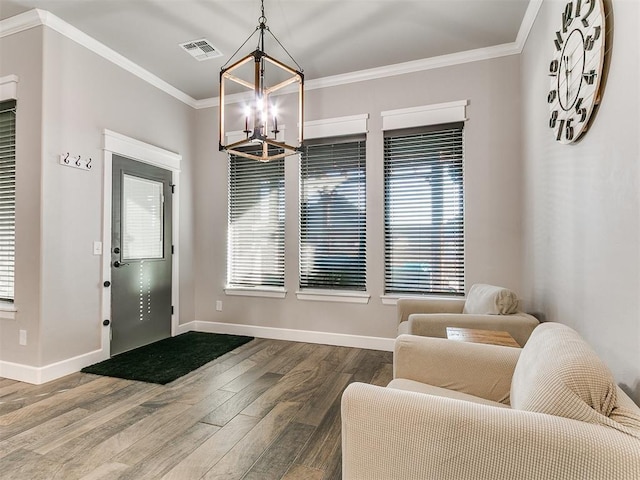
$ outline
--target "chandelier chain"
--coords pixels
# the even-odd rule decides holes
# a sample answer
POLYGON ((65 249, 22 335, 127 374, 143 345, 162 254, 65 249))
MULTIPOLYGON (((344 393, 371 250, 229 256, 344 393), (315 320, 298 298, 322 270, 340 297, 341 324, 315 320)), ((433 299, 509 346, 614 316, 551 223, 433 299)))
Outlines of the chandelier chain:
POLYGON ((257 49, 262 51, 264 54, 264 30, 268 31, 269 33, 286 54, 297 67, 301 73, 304 71, 300 65, 274 34, 266 24, 267 20, 264 9, 264 0, 261 0, 261 15, 258 20, 259 24, 251 34, 230 57, 226 63, 220 68, 225 69, 240 51, 258 31, 260 32, 257 49))

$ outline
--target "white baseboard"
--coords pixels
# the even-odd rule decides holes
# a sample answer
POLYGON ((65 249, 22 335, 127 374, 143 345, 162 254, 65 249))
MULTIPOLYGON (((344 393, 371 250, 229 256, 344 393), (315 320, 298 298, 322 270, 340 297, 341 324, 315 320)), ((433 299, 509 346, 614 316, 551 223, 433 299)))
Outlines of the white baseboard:
POLYGON ((192 321, 185 324, 178 324, 175 329, 175 335, 177 335, 185 333, 190 331, 194 331, 196 326, 196 322, 192 321))
POLYGON ((79 371, 84 367, 101 361, 106 359, 105 352, 101 349, 84 354, 68 359, 53 363, 43 367, 35 367, 27 365, 4 361, 0 361, 0 377, 39 385, 79 371))
POLYGON ((376 337, 303 330, 268 327, 240 324, 200 321, 195 321, 193 330, 198 332, 217 333, 252 336, 262 338, 331 345, 387 351, 393 351, 395 338, 376 337))
MULTIPOLYGON (((176 326, 176 335, 190 331, 251 336, 262 338, 331 345, 386 351, 393 351, 394 338, 363 336, 325 332, 268 327, 260 326, 201 321, 194 321, 176 326)), ((107 350, 100 349, 42 367, 36 367, 4 361, 0 361, 0 377, 39 385, 79 371, 84 367, 108 359, 107 350)))

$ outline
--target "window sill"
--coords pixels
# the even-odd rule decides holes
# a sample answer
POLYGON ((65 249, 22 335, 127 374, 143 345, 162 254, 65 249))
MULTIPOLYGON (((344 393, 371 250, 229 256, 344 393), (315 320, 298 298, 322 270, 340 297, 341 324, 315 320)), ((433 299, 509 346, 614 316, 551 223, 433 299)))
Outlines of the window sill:
POLYGON ((17 309, 14 303, 0 301, 0 319, 15 320, 15 316, 17 309))
POLYGON ((398 294, 387 294, 380 296, 383 305, 389 305, 393 306, 397 305, 397 300, 400 298, 430 299, 437 300, 449 300, 453 298, 460 299, 466 298, 462 295, 458 296, 433 295, 428 295, 404 294, 406 295, 398 294))
POLYGON ((261 297, 270 298, 285 298, 287 292, 285 288, 271 287, 273 288, 265 287, 244 287, 228 286, 224 289, 225 295, 236 296, 261 297))
POLYGON ((300 300, 316 301, 335 302, 350 303, 365 304, 369 303, 370 295, 366 293, 351 291, 327 290, 302 290, 296 292, 297 299, 300 300))

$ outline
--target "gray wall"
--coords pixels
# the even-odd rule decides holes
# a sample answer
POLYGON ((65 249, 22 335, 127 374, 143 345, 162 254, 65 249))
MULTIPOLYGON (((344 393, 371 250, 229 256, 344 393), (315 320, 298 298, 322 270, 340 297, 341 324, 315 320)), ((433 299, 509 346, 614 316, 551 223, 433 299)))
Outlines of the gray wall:
POLYGON ((502 58, 306 92, 305 117, 306 121, 366 113, 370 115, 367 142, 367 257, 369 304, 363 305, 298 300, 295 295, 298 283, 298 161, 296 156, 286 158, 286 260, 285 285, 288 292, 285 299, 226 296, 223 290, 226 276, 227 157, 217 150, 217 109, 198 110, 196 154, 198 161, 198 175, 195 180, 196 272, 195 318, 199 320, 369 336, 395 337, 395 307, 383 305, 380 298, 384 288, 384 269, 382 111, 460 100, 470 100, 465 131, 466 245, 466 287, 477 282, 497 283, 521 291, 521 180, 519 115, 520 111, 519 59, 517 55, 502 58), (215 300, 223 300, 223 312, 215 311, 215 300))
POLYGON ((36 28, 0 39, 0 76, 17 75, 19 79, 17 90, 19 112, 16 117, 17 140, 16 154, 19 159, 16 165, 16 240, 15 305, 18 310, 15 320, 0 319, 0 359, 22 364, 38 365, 40 361, 39 339, 40 335, 40 303, 41 287, 40 280, 41 262, 40 253, 42 229, 40 223, 41 194, 42 100, 43 54, 43 29, 36 28), (22 328, 28 332, 28 345, 18 347, 19 332, 22 328))
POLYGON ((547 73, 553 46, 551 42, 565 2, 545 1, 540 11, 521 58, 523 103, 522 114, 524 176, 526 180, 524 191, 524 292, 532 301, 532 308, 547 320, 565 323, 575 328, 585 337, 611 369, 623 387, 640 404, 640 266, 638 173, 640 124, 640 72, 639 57, 640 34, 637 26, 640 19, 640 2, 613 1, 613 40, 608 78, 601 105, 589 130, 579 143, 567 146, 556 143, 547 125, 549 113, 546 101, 549 85, 547 73))
POLYGON ((193 248, 191 168, 192 127, 195 113, 193 109, 49 28, 39 27, 0 39, 2 58, 0 75, 18 74, 20 78, 18 86, 18 196, 17 200, 18 260, 16 299, 18 310, 15 321, 1 320, 3 348, 0 359, 32 366, 42 366, 100 349, 102 273, 101 257, 92 255, 92 243, 102 239, 103 180, 102 131, 106 128, 183 155, 180 196, 180 296, 181 316, 192 320, 194 313, 192 280, 193 248), (58 156, 65 152, 92 158, 93 169, 88 172, 58 165, 58 156), (26 329, 29 341, 26 347, 18 345, 18 329, 26 329), (24 162, 29 162, 29 172, 25 172, 24 162))

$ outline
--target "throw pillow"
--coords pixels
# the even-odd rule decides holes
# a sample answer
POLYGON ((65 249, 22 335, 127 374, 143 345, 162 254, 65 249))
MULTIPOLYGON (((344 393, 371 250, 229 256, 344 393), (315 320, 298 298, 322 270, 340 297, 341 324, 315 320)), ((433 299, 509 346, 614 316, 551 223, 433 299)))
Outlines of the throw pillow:
POLYGON ((518 299, 515 293, 508 289, 496 286, 484 284, 474 284, 470 289, 466 298, 463 310, 463 314, 486 314, 501 315, 512 314, 516 312, 518 307, 518 299))

